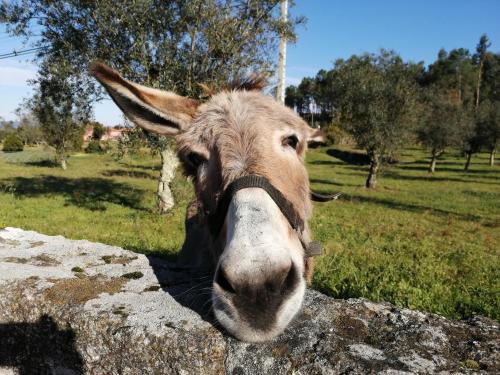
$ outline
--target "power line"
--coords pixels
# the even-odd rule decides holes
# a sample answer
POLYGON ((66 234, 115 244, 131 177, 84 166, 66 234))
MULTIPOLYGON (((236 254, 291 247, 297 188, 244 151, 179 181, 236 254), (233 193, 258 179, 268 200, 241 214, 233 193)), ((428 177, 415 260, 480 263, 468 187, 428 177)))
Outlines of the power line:
POLYGON ((22 50, 17 51, 15 50, 9 53, 0 54, 0 60, 15 57, 27 55, 32 54, 47 48, 47 46, 41 46, 43 47, 39 47, 22 50))

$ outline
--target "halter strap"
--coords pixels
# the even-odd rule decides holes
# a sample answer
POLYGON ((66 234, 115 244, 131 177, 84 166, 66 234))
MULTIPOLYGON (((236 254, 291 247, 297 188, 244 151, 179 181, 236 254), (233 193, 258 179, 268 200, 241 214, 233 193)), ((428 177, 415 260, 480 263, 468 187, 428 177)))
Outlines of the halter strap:
POLYGON ((292 205, 284 196, 284 195, 271 184, 267 178, 257 175, 247 175, 237 179, 228 185, 219 201, 215 212, 209 216, 209 227, 213 237, 214 238, 218 237, 224 223, 228 208, 235 193, 240 190, 247 188, 261 188, 271 197, 292 227, 298 234, 305 251, 306 256, 310 257, 322 254, 321 244, 314 242, 307 244, 302 240, 302 233, 304 229, 304 222, 292 205))

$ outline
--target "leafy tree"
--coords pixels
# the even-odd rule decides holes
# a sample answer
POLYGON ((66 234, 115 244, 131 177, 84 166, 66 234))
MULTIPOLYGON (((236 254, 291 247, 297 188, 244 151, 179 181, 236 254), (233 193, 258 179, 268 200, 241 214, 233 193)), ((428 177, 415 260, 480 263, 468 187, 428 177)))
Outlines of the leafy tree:
POLYGON ((480 104, 476 114, 476 119, 475 138, 479 144, 485 148, 490 154, 490 166, 493 166, 495 161, 495 152, 500 142, 500 101, 492 102, 488 100, 483 100, 480 104))
POLYGON ((431 150, 431 160, 429 166, 429 172, 434 174, 438 158, 445 152, 446 147, 460 146, 463 137, 462 133, 465 129, 464 118, 460 104, 446 96, 441 95, 434 93, 429 93, 423 105, 420 127, 417 130, 417 135, 420 142, 431 150))
MULTIPOLYGON (((285 25, 279 18, 278 0, 254 0, 211 1, 195 0, 163 1, 146 0, 142 1, 126 0, 117 5, 115 1, 105 0, 99 2, 72 0, 61 2, 46 0, 19 0, 1 4, 0 20, 7 24, 11 34, 29 37, 34 23, 41 29, 41 36, 33 43, 33 47, 48 46, 39 53, 39 61, 54 60, 53 55, 62 56, 69 63, 70 77, 79 84, 81 97, 88 101, 102 99, 103 91, 88 74, 88 65, 93 60, 101 60, 121 72, 125 78, 156 88, 161 88, 196 98, 203 94, 198 83, 204 83, 216 88, 229 80, 249 71, 272 72, 276 44, 281 34, 286 34, 288 40, 294 41, 294 26, 303 22, 302 18, 290 19, 285 25)), ((151 143, 161 147, 169 142, 156 142, 151 143)), ((165 159, 166 164, 172 166, 177 164, 165 159)))
POLYGON ((480 101, 480 91, 482 79, 484 62, 487 57, 488 49, 491 45, 486 34, 483 34, 480 39, 476 47, 476 52, 473 57, 475 62, 477 66, 477 75, 476 88, 475 107, 477 111, 480 101))
POLYGON ((370 159, 370 166, 369 175, 366 182, 366 187, 375 188, 377 173, 384 159, 389 157, 411 137, 415 123, 416 95, 416 74, 421 70, 419 66, 404 63, 398 55, 391 51, 382 50, 379 55, 371 54, 365 54, 361 56, 353 56, 347 60, 338 60, 335 64, 334 83, 337 94, 334 99, 333 103, 340 116, 340 122, 342 127, 353 136, 359 147, 364 148, 370 159))
POLYGON ((0 118, 0 142, 2 142, 7 136, 8 135, 15 132, 17 130, 15 129, 13 121, 9 121, 5 120, 2 118, 0 118))
POLYGON ((63 61, 58 61, 53 64, 51 59, 43 62, 40 68, 37 90, 30 103, 31 109, 38 119, 45 142, 56 150, 56 160, 63 169, 67 169, 67 160, 71 151, 80 149, 83 141, 84 124, 88 118, 90 109, 88 101, 81 97, 78 82, 72 79, 67 69, 68 65, 63 61))
POLYGON ((22 140, 25 145, 35 145, 40 144, 43 140, 43 135, 37 120, 35 116, 31 113, 24 113, 20 110, 18 110, 18 115, 20 119, 19 124, 16 131, 19 136, 22 140))
POLYGON ((459 48, 446 52, 443 48, 439 51, 437 60, 433 63, 429 65, 428 70, 422 74, 420 81, 421 86, 426 89, 430 89, 435 92, 439 92, 442 95, 447 96, 448 100, 452 101, 458 104, 465 110, 470 110, 474 107, 475 73, 475 68, 469 51, 463 48, 459 48))
POLYGON ((462 138, 459 144, 466 156, 465 171, 469 167, 471 160, 473 154, 479 152, 482 146, 483 137, 476 133, 475 117, 476 106, 478 95, 477 84, 478 70, 473 57, 467 49, 461 48, 452 50, 448 53, 443 49, 439 51, 438 57, 437 61, 430 65, 428 70, 424 75, 422 83, 425 88, 439 93, 449 101, 456 104, 461 117, 459 122, 461 126, 458 132, 462 138))
POLYGON ((485 145, 485 137, 483 124, 481 119, 483 115, 479 113, 479 109, 481 101, 481 86, 483 78, 483 67, 488 54, 487 50, 491 44, 490 44, 486 35, 485 34, 481 36, 472 60, 475 65, 477 78, 476 79, 475 86, 474 117, 474 122, 468 134, 465 138, 463 144, 463 148, 466 158, 464 169, 464 171, 468 171, 473 154, 478 153, 485 145))
POLYGON ((493 166, 495 161, 495 155, 499 141, 499 133, 498 112, 500 104, 500 54, 489 53, 485 59, 483 68, 482 94, 484 105, 480 104, 478 110, 479 114, 478 119, 481 123, 477 126, 483 135, 486 150, 490 153, 490 165, 493 166))

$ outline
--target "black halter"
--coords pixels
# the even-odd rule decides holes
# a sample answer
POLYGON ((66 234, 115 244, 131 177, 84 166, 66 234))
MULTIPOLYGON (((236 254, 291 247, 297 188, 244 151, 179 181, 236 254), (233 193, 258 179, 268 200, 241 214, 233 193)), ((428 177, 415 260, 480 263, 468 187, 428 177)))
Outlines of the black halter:
MULTIPOLYGON (((291 203, 286 199, 282 193, 278 190, 264 177, 257 175, 247 175, 237 179, 228 185, 226 189, 223 193, 219 201, 215 212, 209 215, 209 225, 213 238, 218 237, 224 223, 228 208, 235 193, 240 190, 247 188, 260 188, 267 192, 279 208, 290 224, 292 228, 296 231, 301 242, 307 257, 317 256, 322 254, 322 247, 320 243, 316 242, 305 243, 303 239, 304 222, 291 203)), ((339 194, 332 196, 320 195, 315 193, 311 193, 311 199, 319 201, 326 201, 338 198, 339 194)))

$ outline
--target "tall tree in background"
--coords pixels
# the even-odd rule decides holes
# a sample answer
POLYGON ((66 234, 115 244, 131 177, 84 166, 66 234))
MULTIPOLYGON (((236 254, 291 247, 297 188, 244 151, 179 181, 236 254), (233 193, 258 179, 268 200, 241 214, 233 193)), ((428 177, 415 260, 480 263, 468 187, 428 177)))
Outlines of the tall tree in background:
POLYGON ((13 121, 9 121, 5 120, 1 117, 0 118, 0 142, 2 142, 10 133, 14 133, 16 130, 15 126, 13 121))
POLYGON ((491 45, 488 39, 486 34, 483 34, 480 38, 479 42, 476 47, 476 52, 473 57, 474 61, 477 66, 477 75, 476 88, 475 109, 477 110, 479 106, 480 102, 480 92, 481 84, 483 73, 483 68, 485 60, 487 56, 488 49, 491 45))
POLYGON ((32 113, 28 112, 29 113, 19 111, 17 114, 19 118, 19 125, 17 129, 17 133, 22 140, 25 145, 36 145, 42 143, 44 137, 41 131, 38 121, 32 113))
POLYGON ((490 154, 490 166, 493 166, 495 162, 495 155, 500 139, 500 125, 499 121, 500 101, 500 54, 489 53, 483 64, 482 86, 481 95, 483 99, 478 108, 478 130, 483 134, 484 146, 490 154))
POLYGON ((429 172, 434 174, 438 158, 445 152, 446 148, 454 146, 460 146, 463 135, 462 133, 465 128, 463 121, 465 120, 460 103, 452 99, 447 95, 440 94, 435 92, 428 92, 424 101, 420 119, 420 125, 417 130, 418 140, 425 146, 431 149, 431 160, 429 166, 429 172))
MULTIPOLYGON (((126 78, 153 87, 173 91, 179 94, 196 98, 202 95, 202 91, 196 83, 204 83, 216 88, 231 79, 251 71, 269 72, 273 70, 277 41, 285 32, 293 42, 294 26, 304 21, 303 19, 291 19, 285 24, 281 21, 278 8, 279 0, 253 0, 212 1, 196 0, 162 1, 146 0, 142 1, 126 0, 119 3, 109 0, 84 2, 77 0, 70 0, 62 2, 47 0, 19 0, 3 3, 0 7, 0 20, 8 25, 10 33, 32 40, 32 47, 43 47, 36 58, 38 62, 50 60, 57 61, 52 55, 62 55, 70 65, 70 77, 79 84, 82 101, 92 102, 103 98, 103 91, 88 74, 89 63, 93 60, 101 60, 119 71, 126 78), (30 39, 35 31, 41 35, 35 39, 30 39)), ((164 170, 175 165, 165 153, 164 170)), ((165 193, 169 190, 165 179, 163 186, 165 193)), ((170 200, 167 192, 164 200, 170 200)), ((169 172, 160 175, 174 175, 169 172)))
POLYGON ((442 48, 438 53, 438 58, 434 63, 430 64, 427 70, 422 76, 420 83, 425 90, 429 89, 435 93, 441 93, 439 94, 458 104, 465 110, 473 110, 475 99, 475 86, 476 82, 475 69, 470 52, 466 49, 462 48, 454 49, 448 52, 442 48))
POLYGON ((475 138, 481 147, 485 148, 490 154, 489 161, 490 166, 494 166, 495 160, 495 153, 500 141, 500 101, 491 101, 486 99, 481 102, 476 113, 475 120, 475 138))
POLYGON ((54 63, 54 59, 49 59, 42 62, 37 80, 37 91, 28 104, 38 120, 45 142, 54 148, 56 153, 56 161, 63 169, 67 169, 67 162, 70 152, 81 148, 83 140, 84 124, 89 117, 91 109, 87 100, 81 95, 78 80, 73 80, 69 72, 69 66, 64 60, 54 63))
MULTIPOLYGON (((423 108, 420 126, 417 133, 419 139, 423 144, 431 149, 431 158, 429 171, 434 172, 437 160, 447 147, 457 147, 464 148, 468 141, 473 136, 474 128, 473 116, 475 101, 476 72, 469 50, 459 47, 448 52, 442 49, 438 52, 437 60, 429 66, 420 79, 420 83, 423 89, 423 108)), ((478 143, 475 141, 468 146, 474 146, 478 143)))
POLYGON ((381 50, 380 54, 367 54, 360 56, 353 56, 347 60, 338 60, 335 64, 335 74, 334 83, 337 95, 333 102, 340 115, 342 127, 353 136, 359 147, 365 149, 370 159, 370 166, 369 175, 366 182, 366 187, 371 188, 376 187, 378 171, 384 159, 389 156, 406 142, 412 134, 415 121, 416 87, 416 73, 420 71, 420 67, 404 63, 400 57, 393 52, 381 50))
POLYGON ((482 35, 476 48, 476 52, 473 56, 472 60, 475 65, 476 71, 475 94, 475 101, 473 111, 474 112, 472 125, 467 137, 465 139, 463 145, 463 149, 466 157, 466 161, 464 167, 464 171, 468 171, 473 154, 480 152, 481 148, 484 146, 485 136, 481 128, 481 119, 482 115, 478 112, 481 101, 481 88, 483 77, 483 69, 485 61, 487 58, 488 53, 487 49, 489 48, 490 44, 486 35, 482 35))

